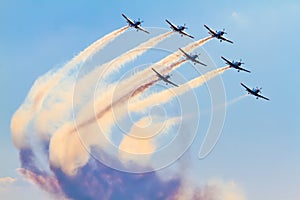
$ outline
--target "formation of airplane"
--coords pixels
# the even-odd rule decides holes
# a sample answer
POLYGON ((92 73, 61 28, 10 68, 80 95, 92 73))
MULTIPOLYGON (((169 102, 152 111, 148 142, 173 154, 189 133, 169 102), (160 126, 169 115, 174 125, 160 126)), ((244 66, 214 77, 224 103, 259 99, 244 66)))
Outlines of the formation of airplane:
POLYGON ((180 87, 178 85, 170 81, 169 78, 172 77, 168 74, 169 75, 163 75, 158 72, 153 68, 151 69, 155 72, 159 79, 163 81, 167 84, 171 84, 177 87, 180 87))
POLYGON ((258 93, 261 93, 261 89, 263 88, 258 88, 258 87, 251 89, 242 83, 240 83, 246 90, 248 93, 249 94, 256 96, 257 100, 258 98, 262 98, 266 100, 271 100, 269 99, 268 98, 261 95, 258 93))
POLYGON ((184 35, 191 38, 195 38, 194 37, 190 35, 183 31, 186 29, 188 29, 185 25, 185 24, 181 26, 177 26, 173 24, 168 20, 166 18, 166 22, 172 27, 170 27, 173 31, 178 32, 182 36, 184 35))
MULTIPOLYGON (((230 43, 234 43, 232 41, 224 37, 226 33, 224 28, 222 31, 217 31, 213 30, 206 25, 204 23, 204 27, 209 31, 208 33, 213 37, 219 40, 221 41, 219 42, 225 41, 230 43)), ((195 38, 194 37, 183 31, 187 29, 186 25, 177 26, 172 23, 168 20, 164 20, 169 24, 171 29, 175 32, 177 32, 182 36, 184 35, 191 38, 195 38)), ((241 67, 242 64, 244 64, 241 60, 239 61, 230 61, 224 57, 222 55, 221 57, 231 68, 235 68, 239 71, 244 71, 250 73, 252 73, 250 71, 241 67)), ((197 59, 200 56, 197 54, 191 54, 187 52, 186 53, 183 49, 179 48, 179 50, 186 58, 187 59, 194 63, 194 65, 197 63, 202 65, 204 66, 208 66, 204 63, 203 63, 197 59)), ((144 22, 139 19, 137 21, 133 21, 127 17, 123 14, 122 15, 126 20, 129 26, 135 28, 137 31, 140 30, 144 32, 149 34, 149 32, 141 27, 141 23, 144 22)), ((240 83, 246 90, 249 94, 256 96, 257 99, 260 98, 267 100, 271 100, 259 94, 261 92, 261 88, 255 88, 251 89, 242 83, 240 83)), ((167 84, 170 84, 174 86, 179 87, 178 85, 169 80, 171 76, 169 74, 167 75, 163 75, 161 74, 153 68, 152 69, 153 71, 159 79, 163 81, 167 84)))
POLYGON ((150 33, 146 30, 140 27, 140 26, 143 21, 142 22, 139 18, 136 22, 135 20, 133 21, 127 17, 123 14, 122 15, 126 20, 129 26, 135 28, 137 31, 140 30, 144 32, 149 34, 150 33))
POLYGON ((224 29, 221 31, 215 31, 210 28, 206 25, 204 23, 204 27, 208 30, 210 31, 208 32, 211 36, 216 38, 220 40, 221 43, 223 40, 228 42, 230 43, 234 43, 230 40, 229 40, 222 35, 227 34, 225 31, 225 29, 224 29))
POLYGON ((193 62, 194 62, 194 66, 196 63, 203 65, 203 66, 207 66, 207 65, 203 63, 196 59, 199 57, 198 54, 193 54, 195 55, 189 54, 187 53, 180 48, 179 49, 184 55, 187 59, 193 62))
POLYGON ((239 61, 235 61, 233 60, 232 62, 222 56, 221 57, 226 63, 227 64, 231 67, 237 69, 239 73, 240 70, 250 73, 251 73, 250 71, 245 69, 241 67, 240 66, 245 63, 241 62, 241 60, 239 61))

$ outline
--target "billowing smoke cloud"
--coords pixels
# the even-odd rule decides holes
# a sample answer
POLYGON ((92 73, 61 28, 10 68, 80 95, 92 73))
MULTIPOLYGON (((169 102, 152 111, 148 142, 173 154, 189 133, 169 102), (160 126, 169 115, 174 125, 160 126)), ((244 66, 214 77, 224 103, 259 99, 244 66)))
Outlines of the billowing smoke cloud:
MULTIPOLYGON (((14 115, 11 122, 12 137, 15 145, 19 150, 21 164, 20 173, 44 190, 62 199, 141 199, 201 199, 206 200, 223 198, 219 194, 223 190, 215 186, 203 187, 190 187, 184 174, 173 173, 167 177, 162 173, 153 172, 152 153, 159 148, 159 139, 154 139, 154 133, 163 138, 171 134, 178 124, 182 123, 182 117, 175 114, 165 119, 160 116, 142 117, 138 116, 155 102, 162 105, 170 101, 173 97, 166 94, 166 90, 154 93, 144 98, 140 98, 143 93, 151 88, 158 80, 150 68, 154 67, 158 70, 167 73, 183 64, 187 60, 179 60, 182 56, 180 52, 176 52, 130 77, 117 82, 111 81, 109 77, 120 71, 125 64, 132 61, 168 37, 172 33, 168 32, 151 39, 107 63, 100 66, 96 66, 94 70, 78 78, 79 65, 95 55, 97 51, 104 47, 125 31, 128 27, 124 27, 101 38, 79 54, 62 68, 56 71, 52 71, 41 77, 35 82, 26 99, 14 115), (94 90, 98 79, 100 72, 101 77, 107 84, 91 95, 90 92, 94 90), (116 130, 117 124, 123 122, 128 126, 128 130, 123 135, 116 130), (130 168, 136 169, 147 168, 149 172, 139 173, 129 173, 124 171, 130 168), (137 114, 137 120, 131 124, 126 117, 130 113, 137 114), (122 166, 123 171, 116 170, 111 166, 122 166), (99 158, 106 160, 110 165, 100 162, 99 158), (134 104, 127 103, 134 98, 134 104), (142 159, 137 159, 136 155, 141 155, 142 159), (78 96, 74 95, 74 91, 78 92, 78 96)), ((201 85, 210 79, 224 72, 229 67, 223 67, 187 82, 178 88, 172 89, 176 95, 181 95, 201 85)), ((211 36, 192 43, 182 49, 189 52, 209 41, 211 36)))
POLYGON ((122 34, 128 27, 127 26, 121 28, 106 35, 95 42, 88 47, 76 56, 69 62, 63 67, 57 71, 51 71, 43 76, 36 80, 27 97, 23 105, 17 110, 12 119, 11 128, 14 139, 13 141, 16 147, 21 148, 25 148, 29 145, 27 141, 26 135, 29 134, 26 129, 28 127, 30 118, 27 117, 34 115, 36 111, 40 110, 42 105, 52 89, 57 86, 58 83, 72 70, 78 69, 79 65, 84 62, 90 57, 94 55, 96 52, 105 47, 108 43, 112 42, 115 38, 122 34))

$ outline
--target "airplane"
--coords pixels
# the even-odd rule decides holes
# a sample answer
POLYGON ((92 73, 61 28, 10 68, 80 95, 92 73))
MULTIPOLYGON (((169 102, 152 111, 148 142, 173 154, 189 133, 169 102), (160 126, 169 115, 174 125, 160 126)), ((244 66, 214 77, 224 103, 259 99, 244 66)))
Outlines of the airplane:
POLYGON ((156 74, 159 78, 161 80, 163 80, 167 85, 169 83, 177 87, 180 87, 178 85, 170 81, 169 78, 172 76, 168 75, 164 76, 159 73, 153 68, 152 69, 156 74))
POLYGON ((245 89, 246 87, 246 90, 248 93, 249 94, 256 96, 256 99, 261 98, 265 99, 266 100, 271 100, 259 94, 260 93, 262 88, 258 88, 258 87, 251 89, 247 87, 247 86, 242 83, 240 83, 245 89))
POLYGON ((187 28, 185 25, 185 24, 182 26, 177 26, 173 24, 169 21, 166 19, 165 21, 171 26, 170 28, 174 31, 179 33, 179 34, 187 36, 191 38, 195 38, 194 37, 184 32, 185 28, 186 30, 187 28))
POLYGON ((207 65, 203 63, 198 60, 197 61, 198 55, 199 54, 193 54, 195 55, 189 54, 187 53, 180 48, 179 49, 184 55, 187 59, 195 63, 193 64, 195 65, 197 63, 202 65, 207 66, 207 65))
POLYGON ((220 40, 221 43, 223 40, 229 42, 229 43, 233 43, 233 42, 229 40, 222 36, 225 34, 228 34, 224 31, 226 30, 224 29, 221 31, 215 31, 211 29, 206 25, 204 23, 204 27, 210 31, 208 32, 211 36, 216 38, 220 40))
POLYGON ((250 71, 240 67, 243 63, 244 65, 244 63, 240 61, 242 60, 238 61, 234 61, 234 59, 232 62, 228 60, 222 56, 221 57, 229 66, 238 70, 239 73, 240 70, 250 73, 252 72, 250 71))
POLYGON ((127 17, 123 14, 122 15, 126 20, 129 26, 135 28, 137 31, 140 30, 144 32, 149 34, 150 33, 146 30, 140 27, 140 26, 143 21, 142 22, 139 18, 136 22, 135 20, 133 21, 127 17))

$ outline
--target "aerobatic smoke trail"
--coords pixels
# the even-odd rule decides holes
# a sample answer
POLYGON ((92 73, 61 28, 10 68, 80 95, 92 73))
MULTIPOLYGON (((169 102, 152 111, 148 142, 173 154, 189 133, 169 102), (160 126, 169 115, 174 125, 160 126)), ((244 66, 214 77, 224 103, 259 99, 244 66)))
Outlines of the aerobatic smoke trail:
MULTIPOLYGON (((129 93, 128 88, 136 87, 143 84, 143 82, 147 81, 148 80, 153 80, 155 76, 152 71, 151 68, 165 68, 164 73, 169 71, 170 70, 180 66, 181 64, 187 60, 188 59, 184 59, 180 61, 179 60, 181 54, 178 49, 178 51, 173 53, 160 61, 154 64, 142 71, 127 79, 120 83, 118 83, 118 87, 122 93, 129 93), (175 63, 171 64, 173 63, 175 59, 175 63), (168 66, 167 68, 165 67, 168 66)), ((184 50, 188 52, 193 50, 198 47, 204 44, 212 38, 211 36, 204 38, 190 44, 183 48, 184 50)), ((109 89, 108 95, 102 95, 102 97, 100 101, 101 102, 105 101, 105 99, 113 99, 109 97, 112 97, 111 89, 109 89)))
POLYGON ((122 34, 126 30, 130 27, 126 26, 125 26, 106 35, 101 38, 92 44, 81 52, 68 63, 66 65, 66 70, 73 66, 86 61, 87 59, 92 57, 95 53, 104 47, 109 43, 111 42, 117 37, 122 34))
POLYGON ((232 105, 242 100, 249 95, 247 94, 243 95, 242 95, 231 100, 226 102, 225 106, 227 107, 232 105))
POLYGON ((27 117, 33 115, 36 111, 41 109, 44 101, 47 96, 52 89, 57 85, 60 80, 64 79, 71 69, 78 67, 79 64, 85 62, 87 58, 93 55, 98 51, 109 43, 113 41, 116 37, 123 33, 128 27, 126 26, 106 35, 95 42, 88 47, 75 57, 63 67, 57 71, 51 71, 40 77, 36 80, 29 93, 25 101, 26 103, 26 107, 24 107, 25 103, 16 111, 12 119, 11 126, 13 141, 15 146, 19 148, 26 146, 25 142, 21 142, 26 140, 26 133, 25 129, 30 121, 30 117, 27 117))
MULTIPOLYGON (((120 86, 118 87, 123 89, 119 91, 126 94, 126 93, 130 93, 127 88, 131 88, 136 86, 137 85, 141 85, 145 81, 149 80, 154 79, 155 75, 152 71, 151 69, 152 67, 163 68, 167 65, 171 65, 164 70, 164 73, 169 71, 177 67, 178 67, 188 59, 184 59, 180 61, 178 61, 178 60, 181 56, 177 54, 181 53, 178 51, 174 53, 173 53, 165 58, 149 67, 142 71, 137 73, 136 75, 125 80, 122 82, 125 82, 124 87, 120 86), (172 64, 170 63, 175 60, 177 60, 175 63, 172 64)), ((204 38, 190 44, 183 48, 186 52, 191 51, 200 46, 204 44, 212 38, 211 36, 204 38)), ((101 99, 98 101, 100 101, 102 105, 104 100, 111 99, 113 93, 111 92, 112 88, 109 88, 107 94, 102 95, 101 99)), ((82 124, 88 124, 92 122, 92 119, 90 119, 83 123, 82 124)), ((167 36, 173 32, 169 32, 169 34, 167 33, 166 32, 167 36)), ((119 63, 115 61, 111 63, 119 63)), ((126 54, 125 53, 124 58, 126 58, 126 54)), ((124 83, 118 83, 120 85, 124 83)), ((132 52, 136 52, 134 51, 132 50, 132 52)), ((92 74, 96 74, 98 73, 94 73, 92 74)), ((109 109, 105 109, 106 111, 109 109)), ((101 112, 101 114, 105 113, 101 112)), ((101 115, 97 115, 97 116, 101 116, 101 115)), ((81 125, 78 127, 82 127, 81 125)), ((107 74, 104 75, 108 76, 107 74)), ((118 59, 120 58, 115 58, 118 59)))
MULTIPOLYGON (((141 85, 146 80, 152 80, 156 76, 155 75, 151 69, 151 68, 155 68, 156 70, 163 69, 163 73, 167 73, 172 69, 179 67, 182 63, 186 61, 186 58, 181 61, 178 60, 182 57, 182 53, 179 50, 161 60, 147 68, 142 71, 139 72, 133 76, 125 80, 128 83, 136 85, 141 85), (174 63, 173 65, 171 64, 174 63)), ((211 36, 204 38, 190 44, 182 48, 187 52, 189 52, 200 46, 204 44, 212 38, 211 36)))
POLYGON ((108 63, 108 65, 102 66, 100 66, 106 68, 105 71, 105 77, 109 77, 112 73, 119 71, 123 65, 130 61, 132 61, 147 51, 151 48, 156 45, 163 40, 172 34, 172 32, 167 32, 151 39, 150 40, 145 42, 133 49, 127 52, 108 63))
MULTIPOLYGON (((76 128, 79 129, 84 127, 92 123, 94 123, 95 120, 99 120, 106 112, 110 111, 110 113, 113 108, 113 107, 123 103, 129 99, 134 97, 139 94, 140 94, 150 87, 155 84, 158 80, 156 77, 152 77, 154 78, 148 82, 149 83, 139 85, 138 86, 136 82, 129 82, 127 79, 122 82, 118 84, 118 88, 117 92, 113 92, 116 90, 112 88, 109 88, 107 93, 103 94, 102 94, 100 99, 98 99, 96 104, 101 104, 101 106, 95 106, 99 108, 95 119, 94 115, 89 118, 85 121, 77 125, 76 128), (119 93, 123 95, 115 94, 120 96, 114 97, 114 93, 119 93), (135 85, 137 85, 136 89, 134 89, 135 85), (106 102, 108 103, 103 103, 106 102)), ((186 59, 182 60, 172 64, 169 66, 170 68, 175 67, 180 65, 186 61, 186 59)), ((71 131, 73 132, 77 131, 75 129, 71 131)), ((147 82, 147 80, 142 80, 147 82)))
MULTIPOLYGON (((81 96, 94 95, 93 93, 94 88, 91 86, 97 85, 97 82, 99 78, 99 75, 100 77, 107 80, 110 74, 119 70, 127 63, 132 61, 141 55, 160 42, 165 39, 173 33, 171 32, 166 32, 147 41, 141 44, 127 52, 109 62, 104 64, 97 67, 88 74, 81 78, 76 85, 77 86, 76 90, 81 96)), ((116 86, 110 85, 109 89, 105 91, 101 94, 101 99, 100 101, 107 99, 112 95, 111 90, 116 86)), ((82 100, 78 101, 82 103, 82 100)), ((74 102, 75 105, 78 102, 74 102)), ((84 106, 82 109, 85 110, 84 106)))
MULTIPOLYGON (((178 49, 178 52, 173 53, 165 58, 149 67, 142 71, 137 73, 136 75, 128 79, 127 79, 120 83, 118 83, 118 87, 123 89, 119 91, 126 95, 131 92, 131 88, 137 85, 141 85, 145 81, 153 79, 155 76, 150 68, 155 67, 160 68, 164 68, 169 65, 163 72, 168 72, 168 71, 177 67, 188 59, 184 59, 178 62, 181 54, 178 49), (171 64, 174 60, 178 60, 173 64, 171 64), (129 87, 130 91, 127 91, 129 87), (123 83, 123 88, 122 86, 123 83)), ((117 86, 111 86, 106 93, 102 94, 100 99, 97 101, 102 102, 99 104, 103 105, 103 102, 107 102, 106 105, 108 105, 104 110, 100 111, 97 115, 97 119, 110 109, 111 109, 112 100, 113 92, 113 88, 117 86)), ((204 38, 192 43, 183 48, 187 52, 191 51, 200 46, 204 44, 212 38, 211 36, 204 38)), ((119 59, 123 61, 120 65, 124 63, 123 57, 128 61, 134 59, 130 57, 128 60, 127 53, 122 55, 109 63, 118 63, 119 59)), ((81 128, 93 122, 96 119, 93 117, 83 122, 76 127, 81 128)), ((118 101, 121 102, 128 99, 122 95, 118 101)), ((163 37, 157 37, 159 38, 163 38, 167 36, 173 32, 169 32, 163 37)), ((112 71, 104 75, 107 76, 115 70, 110 70, 112 71)), ((110 68, 114 68, 106 63, 105 66, 108 65, 110 68)), ((136 49, 140 49, 143 44, 136 49)), ((135 52, 133 49, 131 52, 135 52)), ((94 74, 99 74, 97 73, 91 73, 94 74)), ((149 46, 149 44, 146 45, 149 46)), ((156 41, 158 40, 153 40, 156 41)))
POLYGON ((46 94, 55 86, 58 81, 65 77, 68 72, 73 68, 78 66, 78 64, 83 63, 90 57, 91 57, 98 51, 114 40, 117 37, 121 34, 126 30, 128 29, 128 26, 126 26, 114 31, 114 32, 108 34, 98 40, 89 46, 72 59, 72 60, 59 70, 53 74, 46 74, 51 76, 51 78, 47 77, 44 76, 37 80, 39 83, 40 87, 36 92, 33 97, 34 101, 33 106, 34 104, 37 109, 39 109, 44 99, 46 94), (46 77, 46 82, 45 80, 46 77))
POLYGON ((132 98, 139 94, 143 92, 147 89, 149 88, 157 82, 159 80, 156 80, 152 81, 141 86, 134 90, 130 97, 132 98))
POLYGON ((96 81, 98 77, 95 77, 95 75, 99 76, 99 74, 103 74, 103 76, 107 77, 114 72, 118 71, 123 66, 127 63, 132 61, 138 57, 139 56, 140 56, 151 48, 156 45, 160 42, 165 39, 173 33, 171 32, 167 32, 165 33, 150 39, 149 40, 126 52, 120 56, 116 57, 116 58, 109 62, 96 67, 94 70, 85 76, 79 81, 86 81, 92 79, 96 79, 96 81))
POLYGON ((183 48, 184 51, 188 52, 192 51, 198 47, 203 45, 211 39, 213 38, 212 36, 208 36, 208 37, 201 39, 195 42, 190 45, 187 45, 189 46, 183 48))
POLYGON ((249 95, 247 94, 243 95, 242 95, 228 101, 227 101, 223 104, 214 106, 213 108, 212 106, 212 110, 205 110, 201 112, 202 115, 217 111, 220 109, 223 109, 225 106, 226 108, 242 100, 249 95))
POLYGON ((229 66, 225 66, 225 67, 214 70, 194 79, 186 83, 181 85, 181 86, 176 88, 172 88, 168 90, 165 90, 159 93, 155 93, 151 95, 140 101, 136 102, 133 104, 129 105, 129 110, 132 111, 136 112, 140 112, 149 107, 153 105, 166 103, 175 97, 183 94, 190 90, 200 86, 204 83, 208 81, 216 76, 221 74, 226 70, 230 68, 229 66))
MULTIPOLYGON (((225 67, 217 69, 207 73, 184 84, 177 88, 173 88, 169 90, 165 90, 159 93, 155 93, 148 97, 139 101, 132 103, 134 104, 129 104, 128 110, 124 109, 117 109, 118 118, 122 118, 127 112, 140 112, 144 110, 153 105, 166 103, 175 97, 183 94, 195 88, 200 86, 204 83, 208 81, 216 76, 222 74, 226 70, 230 68, 229 66, 225 66, 225 67)), ((132 92, 128 93, 114 101, 110 98, 110 104, 103 109, 97 113, 96 118, 92 117, 88 120, 82 123, 77 126, 77 130, 85 127, 92 123, 96 120, 100 120, 100 124, 102 124, 102 128, 107 132, 109 132, 109 130, 114 123, 113 119, 110 119, 113 114, 113 110, 116 106, 120 106, 126 101, 127 101, 132 94, 132 92), (102 117, 103 118, 102 122, 101 122, 102 117)), ((145 84, 148 87, 140 86, 142 92, 156 82, 151 81, 150 84, 145 84)))

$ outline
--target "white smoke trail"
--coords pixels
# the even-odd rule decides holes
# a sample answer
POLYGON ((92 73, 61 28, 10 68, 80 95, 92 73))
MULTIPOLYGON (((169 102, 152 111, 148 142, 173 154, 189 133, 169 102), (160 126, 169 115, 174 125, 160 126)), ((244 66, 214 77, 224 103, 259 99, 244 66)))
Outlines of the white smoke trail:
MULTIPOLYGON (((103 80, 100 82, 104 84, 104 78, 106 81, 110 74, 117 71, 121 69, 125 64, 134 60, 139 56, 140 56, 152 47, 156 45, 160 42, 165 39, 173 33, 171 32, 166 32, 143 43, 134 48, 109 62, 102 65, 98 66, 93 70, 76 82, 75 92, 81 95, 79 96, 75 96, 74 102, 74 106, 77 107, 82 103, 89 104, 84 101, 84 99, 90 102, 93 97, 95 88, 93 86, 97 85, 99 78, 103 80)), ((98 101, 102 101, 102 99, 108 99, 112 94, 112 90, 115 86, 111 83, 107 89, 101 88, 101 99, 98 101)), ((81 112, 85 112, 84 105, 81 112)))
MULTIPOLYGON (((79 120, 79 124, 76 128, 80 128, 92 123, 93 120, 98 119, 106 112, 112 109, 112 105, 115 105, 116 102, 120 102, 119 99, 123 98, 121 102, 123 102, 130 97, 130 95, 132 92, 132 88, 136 88, 145 83, 143 82, 151 82, 157 79, 151 68, 154 67, 158 68, 162 68, 166 71, 173 69, 181 65, 185 60, 179 61, 181 54, 178 49, 178 52, 173 53, 160 61, 142 71, 127 79, 126 79, 119 83, 110 85, 105 91, 101 93, 97 99, 97 102, 95 103, 95 107, 98 112, 96 118, 92 117, 87 120, 85 117, 83 121, 79 120), (115 91, 118 87, 117 92, 115 91)), ((204 38, 192 43, 182 48, 187 52, 191 51, 200 46, 204 44, 212 38, 211 36, 204 38)), ((109 130, 111 126, 114 122, 108 117, 104 124, 105 128, 104 127, 105 132, 110 132, 109 130)), ((86 116, 87 110, 91 110, 91 106, 83 109, 79 115, 80 116, 86 116)), ((126 59, 126 56, 121 56, 117 58, 121 60, 126 59)), ((94 78, 88 78, 88 80, 94 80, 94 78)), ((111 63, 117 63, 119 62, 113 61, 111 63)), ((105 77, 109 75, 110 74, 105 74, 105 77)), ((99 74, 94 72, 91 74, 99 74)), ((86 104, 90 105, 90 103, 86 104)))
POLYGON ((230 106, 242 100, 249 95, 247 94, 243 95, 242 95, 230 100, 225 102, 224 104, 218 105, 212 107, 212 110, 205 110, 201 111, 201 115, 205 115, 210 113, 213 112, 217 111, 221 109, 224 109, 224 107, 228 108, 230 106))
MULTIPOLYGON (((139 81, 138 82, 133 84, 131 82, 124 80, 119 85, 112 84, 106 89, 104 93, 101 93, 95 104, 90 103, 84 104, 86 105, 78 115, 77 120, 77 126, 72 128, 69 127, 67 130, 63 130, 62 132, 68 132, 68 136, 76 133, 76 129, 78 131, 82 141, 86 146, 88 148, 94 145, 103 147, 106 143, 102 142, 108 138, 110 138, 111 130, 112 126, 116 124, 115 117, 113 116, 117 115, 121 119, 127 112, 123 105, 130 97, 134 90, 134 89, 140 87, 139 82, 141 81, 145 81, 144 77, 139 77, 135 75, 139 81), (95 134, 94 131, 87 132, 82 130, 89 128, 95 125, 101 127, 101 134, 95 134), (103 133, 102 137, 107 138, 103 140, 98 139, 103 133), (96 117, 94 114, 95 109, 97 112, 96 117), (86 133, 82 136, 81 133, 86 133), (118 88, 116 93, 116 87, 118 88), (120 91, 119 88, 123 88, 120 91)), ((68 146, 69 150, 68 156, 64 156, 58 157, 50 154, 51 163, 56 164, 66 170, 65 172, 69 174, 76 173, 76 169, 86 164, 88 156, 86 152, 80 151, 76 148, 74 148, 78 145, 71 145, 63 144, 68 146), (77 156, 78 160, 75 164, 67 165, 64 158, 68 157, 72 160, 74 159, 74 155, 81 155, 77 156)), ((52 144, 60 143, 52 139, 50 147, 50 152, 54 153, 58 155, 67 155, 57 151, 59 150, 52 144)), ((208 41, 208 38, 199 41, 188 46, 190 49, 195 48, 199 45, 203 44, 203 42, 208 41)), ((124 56, 120 56, 121 60, 131 60, 132 58, 124 56)), ((165 60, 164 64, 171 63, 171 59, 169 60, 165 60)), ((84 88, 90 88, 85 84, 78 84, 86 87, 84 88)), ((56 136, 63 135, 58 132, 54 135, 56 136)), ((178 64, 174 63, 170 66, 174 67, 178 64)), ((179 61, 178 65, 182 63, 184 61, 179 61)), ((92 72, 93 75, 98 73, 92 72)), ((68 164, 72 162, 67 161, 68 164)), ((61 141, 59 138, 57 141, 61 141)))
MULTIPOLYGON (((178 68, 182 63, 186 61, 186 59, 185 59, 181 61, 179 60, 182 56, 182 54, 179 50, 175 52, 156 63, 145 69, 139 72, 133 76, 123 81, 123 82, 127 84, 119 83, 118 88, 118 89, 123 92, 121 93, 128 92, 128 88, 133 87, 137 87, 142 84, 146 82, 150 82, 156 79, 156 75, 153 72, 151 68, 154 68, 158 70, 163 68, 163 73, 167 73, 174 69, 178 68), (123 84, 125 86, 120 86, 123 84)), ((189 52, 200 46, 204 44, 212 38, 211 36, 201 39, 195 42, 193 42, 185 47, 183 47, 184 51, 189 52)))
POLYGON ((181 87, 172 88, 163 91, 159 93, 155 93, 147 97, 146 98, 129 105, 129 110, 135 112, 140 112, 144 110, 153 105, 166 103, 175 97, 183 94, 195 88, 200 86, 204 83, 208 81, 218 75, 222 74, 225 70, 229 69, 229 66, 225 66, 225 67, 214 70, 194 79, 180 86, 181 87))
POLYGON ((235 98, 231 100, 226 102, 225 105, 227 107, 228 107, 242 100, 249 95, 247 94, 243 95, 242 95, 235 98))
POLYGON ((89 58, 90 58, 97 52, 103 48, 109 43, 111 42, 117 37, 122 34, 126 30, 130 27, 126 26, 125 26, 106 35, 101 38, 95 42, 93 43, 81 52, 68 63, 66 64, 65 69, 65 70, 69 70, 69 68, 84 62, 89 58))
POLYGON ((156 45, 163 40, 172 34, 172 32, 167 32, 165 33, 160 35, 154 38, 153 38, 146 42, 141 44, 135 48, 125 53, 117 58, 113 60, 109 63, 101 68, 106 68, 104 74, 107 79, 112 73, 117 72, 121 69, 121 67, 125 64, 130 61, 132 61, 147 51, 151 48, 156 45))
MULTIPOLYGON (((79 123, 77 127, 77 130, 85 127, 98 121, 99 126, 101 127, 102 133, 106 135, 109 139, 110 132, 113 125, 116 124, 115 117, 113 116, 118 116, 118 119, 121 119, 126 113, 131 112, 141 112, 153 105, 161 104, 165 103, 169 101, 175 97, 183 94, 190 90, 200 86, 204 83, 208 81, 212 78, 223 73, 225 70, 229 69, 229 66, 225 66, 225 67, 217 69, 207 73, 184 84, 177 88, 173 88, 169 90, 165 90, 159 93, 155 93, 146 98, 139 101, 135 101, 128 105, 128 111, 124 103, 126 103, 132 93, 127 94, 121 98, 115 98, 118 100, 116 101, 113 96, 115 92, 115 88, 112 88, 108 91, 111 91, 111 96, 108 98, 98 102, 93 109, 99 111, 96 116, 92 115, 88 119, 85 117, 83 122, 79 123), (106 107, 103 105, 107 105, 106 107)), ((88 116, 87 114, 82 116, 88 116)))
MULTIPOLYGON (((151 69, 152 68, 162 68, 164 69, 164 73, 169 71, 178 67, 184 62, 187 60, 178 61, 182 56, 181 57, 181 52, 178 51, 173 53, 165 58, 149 67, 142 71, 129 78, 124 80, 116 85, 110 85, 110 87, 106 89, 106 93, 101 93, 101 96, 96 104, 101 104, 102 106, 105 101, 109 106, 112 102, 113 98, 118 100, 118 97, 115 97, 115 88, 118 87, 119 96, 122 97, 132 92, 132 88, 136 88, 142 85, 146 82, 151 82, 156 79, 157 79, 156 76, 151 69)), ((200 46, 204 44, 212 38, 211 36, 204 38, 190 44, 185 47, 183 47, 184 51, 189 52, 200 46)))
POLYGON ((93 55, 102 48, 106 46, 110 42, 111 42, 118 36, 124 32, 128 28, 127 26, 108 34, 95 42, 84 50, 77 56, 75 57, 68 63, 63 67, 57 71, 51 71, 44 75, 38 78, 33 85, 26 99, 23 104, 15 113, 12 118, 11 123, 12 136, 15 147, 21 148, 27 146, 28 146, 26 129, 30 123, 31 117, 27 117, 33 115, 40 111, 46 98, 48 97, 50 91, 63 79, 65 79, 70 70, 78 66, 79 63, 85 62, 88 57, 93 55))

